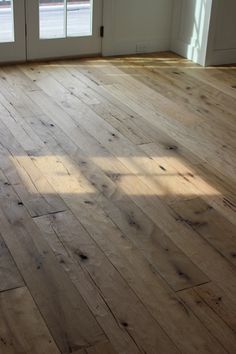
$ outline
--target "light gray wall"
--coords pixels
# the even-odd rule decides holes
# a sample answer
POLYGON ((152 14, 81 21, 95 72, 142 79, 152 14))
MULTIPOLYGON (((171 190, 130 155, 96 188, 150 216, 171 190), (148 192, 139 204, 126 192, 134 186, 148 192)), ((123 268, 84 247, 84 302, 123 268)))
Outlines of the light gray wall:
POLYGON ((105 55, 128 54, 139 52, 148 52, 168 50, 170 49, 170 45, 172 18, 173 0, 104 0, 104 14, 105 36, 103 46, 103 52, 105 55))
POLYGON ((236 62, 236 0, 104 0, 104 14, 105 36, 103 43, 103 55, 129 54, 143 52, 149 52, 171 50, 202 65, 224 64, 236 62))
POLYGON ((208 65, 226 64, 231 63, 236 63, 236 0, 213 0, 212 14, 211 19, 209 38, 207 54, 207 59, 206 61, 208 65))

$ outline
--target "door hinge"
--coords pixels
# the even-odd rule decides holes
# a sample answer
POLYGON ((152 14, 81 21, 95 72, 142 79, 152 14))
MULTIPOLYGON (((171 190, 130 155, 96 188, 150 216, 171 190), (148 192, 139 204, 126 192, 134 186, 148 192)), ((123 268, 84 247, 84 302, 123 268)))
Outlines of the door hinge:
POLYGON ((101 26, 100 29, 100 37, 103 38, 104 36, 104 26, 101 26))

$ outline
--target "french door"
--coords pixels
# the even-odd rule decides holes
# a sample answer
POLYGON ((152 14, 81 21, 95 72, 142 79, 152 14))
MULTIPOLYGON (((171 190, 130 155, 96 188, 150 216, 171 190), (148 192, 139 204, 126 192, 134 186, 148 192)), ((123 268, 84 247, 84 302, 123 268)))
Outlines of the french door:
POLYGON ((25 0, 0 0, 0 62, 7 62, 24 61, 26 58, 26 54, 25 19, 25 0))
POLYGON ((102 40, 100 34, 100 28, 102 24, 102 16, 103 12, 102 3, 103 0, 0 0, 0 62, 32 60, 98 54, 102 52, 102 40))
POLYGON ((102 23, 102 0, 28 0, 26 9, 27 31, 27 58, 30 60, 34 59, 64 57, 101 53, 101 46, 100 27, 102 23))

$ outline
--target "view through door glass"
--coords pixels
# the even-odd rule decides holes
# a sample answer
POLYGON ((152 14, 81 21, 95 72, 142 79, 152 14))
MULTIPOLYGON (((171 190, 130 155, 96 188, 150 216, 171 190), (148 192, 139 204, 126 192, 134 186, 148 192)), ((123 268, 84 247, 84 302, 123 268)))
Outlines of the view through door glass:
POLYGON ((40 29, 40 39, 62 38, 73 37, 88 36, 92 35, 92 16, 93 0, 39 0, 39 15, 40 19, 39 23, 40 29))
POLYGON ((0 42, 3 43, 10 42, 14 42, 14 30, 13 11, 13 1, 11 0, 0 0, 0 42))

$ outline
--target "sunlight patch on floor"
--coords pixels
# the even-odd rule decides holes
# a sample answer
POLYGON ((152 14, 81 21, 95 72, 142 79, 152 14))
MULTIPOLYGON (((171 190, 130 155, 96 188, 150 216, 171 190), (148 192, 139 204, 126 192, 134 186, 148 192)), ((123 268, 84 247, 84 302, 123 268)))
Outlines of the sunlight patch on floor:
MULTIPOLYGON (((71 173, 56 156, 34 156, 31 158, 34 163, 43 173, 47 179, 51 184, 56 189, 57 193, 68 194, 87 194, 96 193, 96 190, 80 172, 78 167, 76 171, 76 176, 71 173)), ((36 193, 40 192, 45 194, 48 193, 52 193, 51 189, 48 190, 46 186, 41 185, 39 191, 37 183, 37 189, 32 188, 32 181, 33 185, 38 182, 29 177, 31 172, 30 165, 28 170, 29 174, 28 177, 22 175, 22 170, 18 166, 26 166, 27 164, 28 156, 18 156, 17 159, 20 165, 17 165, 14 159, 11 159, 16 168, 21 176, 24 183, 28 191, 32 193, 36 193)))

